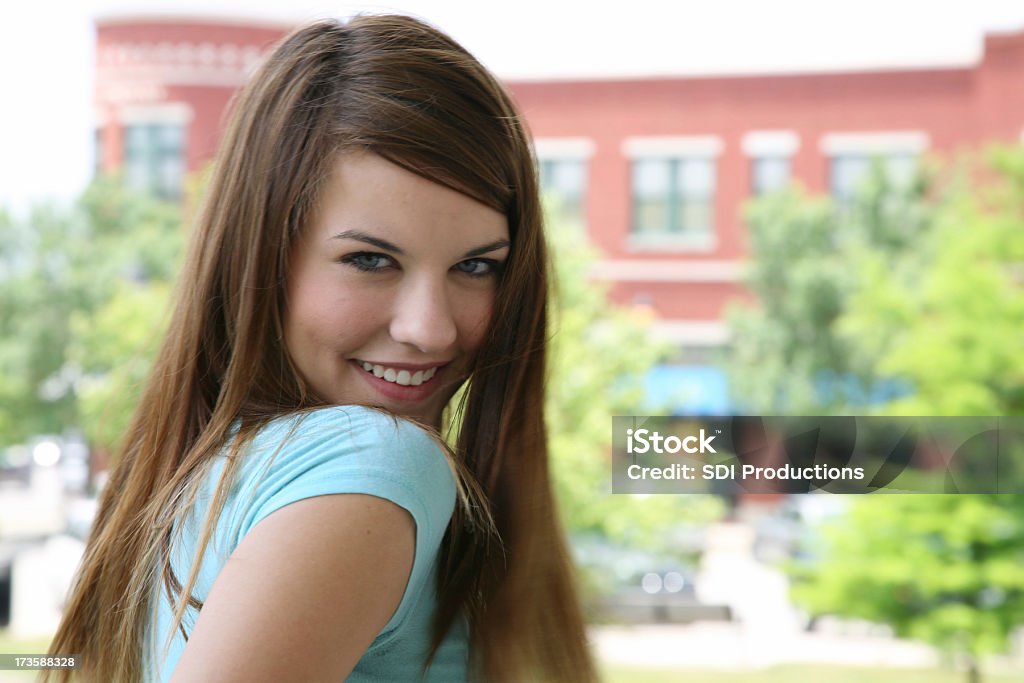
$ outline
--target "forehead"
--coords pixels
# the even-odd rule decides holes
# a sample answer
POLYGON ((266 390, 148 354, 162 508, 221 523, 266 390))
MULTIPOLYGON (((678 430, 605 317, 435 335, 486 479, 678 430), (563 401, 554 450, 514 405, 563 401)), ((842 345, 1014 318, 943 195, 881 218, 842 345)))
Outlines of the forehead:
POLYGON ((327 181, 321 191, 314 219, 314 229, 319 237, 328 239, 342 231, 356 229, 391 239, 437 247, 449 244, 456 248, 509 238, 508 225, 505 215, 463 194, 415 174, 371 152, 339 154, 333 161, 327 181))

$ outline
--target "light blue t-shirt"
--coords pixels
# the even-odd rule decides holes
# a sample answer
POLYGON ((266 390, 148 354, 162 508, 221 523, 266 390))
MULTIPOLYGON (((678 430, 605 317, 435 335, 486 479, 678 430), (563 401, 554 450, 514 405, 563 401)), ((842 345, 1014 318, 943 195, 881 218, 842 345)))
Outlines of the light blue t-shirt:
MULTIPOLYGON (((465 620, 458 620, 445 638, 424 678, 420 674, 429 642, 431 622, 437 606, 436 581, 439 547, 455 506, 455 481, 441 449, 425 431, 410 423, 364 407, 344 406, 317 410, 307 414, 276 419, 260 431, 244 454, 240 473, 231 489, 204 556, 193 594, 204 602, 220 570, 247 532, 271 513, 295 501, 326 494, 345 493, 371 494, 391 501, 408 511, 416 522, 416 546, 412 571, 399 607, 345 680, 350 683, 423 681, 450 683, 467 680, 468 632, 465 620)), ((179 630, 164 661, 156 667, 174 612, 160 580, 155 597, 156 627, 146 633, 149 680, 168 681, 186 643, 179 630)), ((186 521, 182 542, 172 548, 172 561, 178 581, 186 583, 202 524, 226 459, 224 453, 217 458, 200 489, 196 510, 186 521)), ((196 611, 187 609, 184 624, 188 632, 195 623, 196 611)))

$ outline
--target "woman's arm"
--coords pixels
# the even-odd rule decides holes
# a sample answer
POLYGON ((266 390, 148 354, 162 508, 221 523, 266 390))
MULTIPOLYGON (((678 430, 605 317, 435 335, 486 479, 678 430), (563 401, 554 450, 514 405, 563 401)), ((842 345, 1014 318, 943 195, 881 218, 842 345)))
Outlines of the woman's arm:
POLYGON ((388 500, 365 494, 335 494, 304 499, 283 507, 259 522, 244 538, 218 575, 172 677, 172 683, 278 682, 287 680, 336 683, 346 677, 398 608, 413 566, 416 526, 410 513, 388 500))

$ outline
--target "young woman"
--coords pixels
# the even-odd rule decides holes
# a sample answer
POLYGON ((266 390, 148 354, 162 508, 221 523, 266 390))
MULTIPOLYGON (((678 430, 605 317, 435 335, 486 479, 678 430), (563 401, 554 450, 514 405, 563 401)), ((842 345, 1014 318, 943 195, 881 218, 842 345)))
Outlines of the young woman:
POLYGON ((293 32, 270 56, 236 103, 182 278, 170 327, 102 500, 85 556, 50 652, 81 654, 85 681, 590 681, 596 678, 572 581, 571 565, 552 497, 543 414, 548 271, 534 163, 523 123, 506 92, 474 58, 444 34, 410 17, 363 15, 346 23, 323 21, 293 32))

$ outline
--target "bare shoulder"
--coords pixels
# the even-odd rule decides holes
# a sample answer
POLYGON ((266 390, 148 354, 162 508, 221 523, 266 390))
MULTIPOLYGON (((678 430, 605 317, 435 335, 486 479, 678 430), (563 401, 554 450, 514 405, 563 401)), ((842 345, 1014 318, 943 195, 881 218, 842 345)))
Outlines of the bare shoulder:
POLYGON ((249 682, 292 680, 336 682, 345 678, 399 606, 414 562, 416 525, 409 512, 384 498, 363 494, 332 494, 303 499, 277 510, 258 523, 239 544, 216 579, 174 673, 172 681, 249 682))

